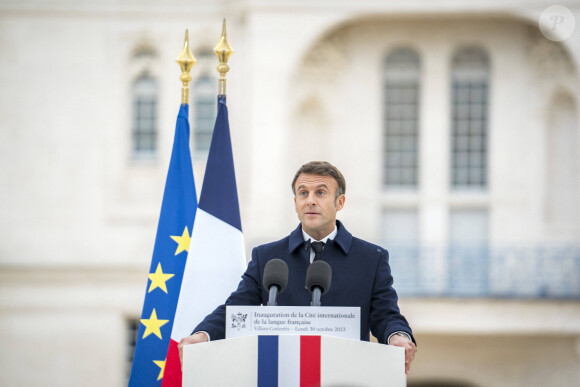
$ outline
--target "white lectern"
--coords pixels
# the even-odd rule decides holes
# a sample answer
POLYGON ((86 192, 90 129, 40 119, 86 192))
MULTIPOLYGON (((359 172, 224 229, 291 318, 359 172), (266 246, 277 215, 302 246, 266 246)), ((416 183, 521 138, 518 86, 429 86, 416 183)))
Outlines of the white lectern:
POLYGON ((376 386, 405 387, 406 381, 403 348, 353 340, 326 336, 250 336, 184 346, 183 386, 281 386, 376 386))

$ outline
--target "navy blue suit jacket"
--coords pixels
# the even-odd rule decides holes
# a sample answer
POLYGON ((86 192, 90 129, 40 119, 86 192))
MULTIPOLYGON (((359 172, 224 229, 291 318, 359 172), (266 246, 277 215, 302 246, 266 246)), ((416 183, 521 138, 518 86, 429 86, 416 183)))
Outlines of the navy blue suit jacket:
MULTIPOLYGON (((389 335, 400 330, 406 332, 413 338, 412 332, 405 318, 401 315, 397 304, 398 298, 392 286, 393 280, 388 262, 388 252, 380 247, 352 236, 344 227, 341 222, 337 220, 337 234, 334 240, 329 240, 325 246, 322 257, 332 268, 332 281, 329 291, 321 297, 322 306, 349 306, 361 308, 361 340, 369 341, 369 330, 382 343, 386 343, 389 335)), ((264 267, 270 259, 277 258, 284 260, 288 264, 289 270, 288 285, 284 292, 278 295, 277 301, 279 306, 309 306, 313 297, 305 288, 306 273, 310 263, 310 244, 304 241, 300 224, 290 235, 278 241, 256 247, 252 250, 252 257, 237 289, 230 295, 225 304, 218 307, 195 328, 194 332, 205 331, 209 333, 212 340, 225 338, 225 305, 266 305, 269 298, 268 291, 262 285, 264 267)))

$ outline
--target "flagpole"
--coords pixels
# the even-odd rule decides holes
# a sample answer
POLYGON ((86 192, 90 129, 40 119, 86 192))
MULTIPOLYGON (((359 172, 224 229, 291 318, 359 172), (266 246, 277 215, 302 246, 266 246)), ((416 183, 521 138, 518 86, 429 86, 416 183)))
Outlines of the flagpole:
MULTIPOLYGON (((197 61, 192 52, 189 45, 188 32, 186 28, 185 35, 185 39, 183 48, 179 56, 176 60, 182 70, 182 74, 180 75, 180 79, 183 83, 181 96, 181 104, 184 105, 188 104, 189 100, 189 83, 192 78, 190 74, 191 69, 197 61)), ((225 23, 224 26, 225 29, 225 23)))
POLYGON ((214 51, 215 54, 218 58, 220 63, 217 67, 217 71, 220 73, 219 86, 219 96, 226 96, 226 74, 229 70, 228 62, 229 58, 234 52, 227 39, 226 30, 226 21, 224 18, 223 22, 222 35, 217 45, 215 46, 214 51))

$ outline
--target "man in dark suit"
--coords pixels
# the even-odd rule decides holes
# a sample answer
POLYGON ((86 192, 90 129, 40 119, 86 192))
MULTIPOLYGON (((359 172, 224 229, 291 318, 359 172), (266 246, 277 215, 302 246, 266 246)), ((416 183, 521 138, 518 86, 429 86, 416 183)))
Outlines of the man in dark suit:
POLYGON ((180 354, 183 345, 225 338, 225 305, 259 305, 268 303, 268 291, 262 285, 262 278, 265 265, 270 259, 277 258, 284 260, 288 264, 290 276, 286 290, 277 297, 278 305, 310 306, 311 296, 304 286, 307 270, 314 258, 326 261, 332 267, 332 287, 321 299, 323 306, 352 306, 361 308, 361 340, 369 340, 370 330, 379 342, 405 348, 407 373, 417 350, 411 330, 406 320, 400 313, 397 303, 398 297, 392 286, 393 281, 388 262, 388 251, 352 236, 336 217, 336 213, 344 207, 346 180, 337 168, 326 162, 311 162, 302 166, 297 172, 292 183, 296 211, 301 223, 290 235, 281 240, 253 248, 251 260, 236 291, 231 294, 227 301, 204 319, 195 329, 194 334, 182 339, 179 344, 180 354))

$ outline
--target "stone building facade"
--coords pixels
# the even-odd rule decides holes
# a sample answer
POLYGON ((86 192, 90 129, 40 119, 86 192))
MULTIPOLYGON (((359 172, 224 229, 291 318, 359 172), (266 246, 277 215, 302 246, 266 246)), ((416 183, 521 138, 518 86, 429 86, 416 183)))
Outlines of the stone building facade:
POLYGON ((243 229, 248 253, 253 245, 280 238, 297 225, 289 182, 298 166, 310 160, 327 159, 342 170, 347 180, 347 203, 339 217, 353 234, 389 248, 401 308, 416 332, 420 349, 408 379, 409 386, 515 386, 580 385, 580 27, 561 41, 550 40, 539 30, 539 20, 554 22, 552 28, 569 28, 570 19, 580 23, 580 1, 567 1, 564 21, 547 1, 278 1, 72 1, 0 0, 0 204, 0 336, 4 349, 0 356, 0 385, 114 386, 126 384, 134 330, 140 315, 180 97, 179 69, 174 60, 181 50, 185 28, 198 63, 193 69, 190 116, 196 185, 200 192, 217 88, 217 61, 211 52, 220 35, 222 18, 227 18, 229 40, 235 50, 228 75, 228 103, 243 229))

